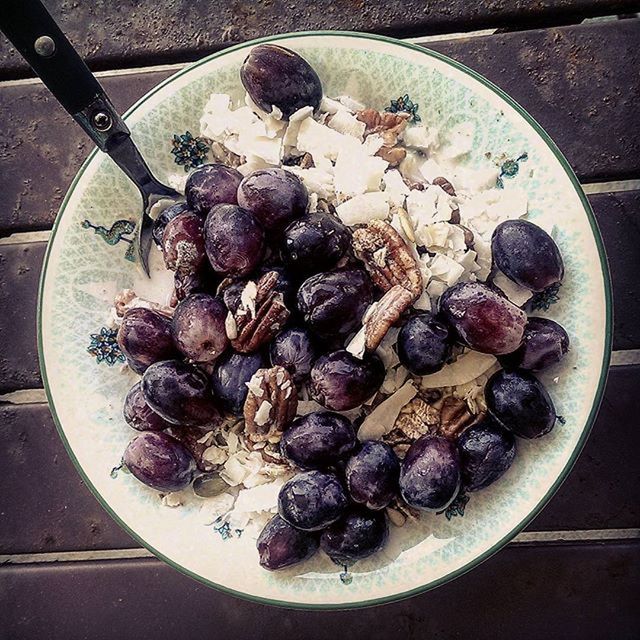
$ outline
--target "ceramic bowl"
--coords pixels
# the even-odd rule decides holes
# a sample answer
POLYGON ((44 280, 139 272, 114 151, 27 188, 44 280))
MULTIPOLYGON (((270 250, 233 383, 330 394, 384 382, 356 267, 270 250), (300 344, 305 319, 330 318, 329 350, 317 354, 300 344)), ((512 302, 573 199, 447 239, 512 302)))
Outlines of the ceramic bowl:
MULTIPOLYGON (((518 455, 511 470, 491 487, 472 496, 463 513, 427 514, 418 521, 393 530, 386 550, 355 565, 347 575, 321 554, 305 564, 274 574, 259 568, 254 540, 229 526, 203 525, 198 501, 173 509, 163 505, 156 494, 125 473, 110 477, 132 435, 121 414, 122 401, 135 376, 124 371, 113 333, 106 325, 115 292, 127 286, 150 297, 164 276, 158 268, 149 281, 137 266, 133 241, 141 203, 135 188, 108 157, 94 151, 78 173, 62 205, 51 236, 41 282, 38 330, 41 368, 52 412, 61 436, 81 475, 104 507, 136 540, 175 568, 208 585, 257 601, 300 607, 355 607, 391 601, 440 585, 477 565, 507 543, 539 512, 569 472, 586 439, 602 394, 610 355, 611 299, 606 259, 592 211, 571 168, 545 132, 519 105, 487 80, 457 62, 423 48, 379 36, 318 31, 264 39, 296 50, 316 68, 328 95, 347 94, 378 110, 408 93, 423 121, 437 126, 445 137, 460 122, 474 123, 473 149, 464 162, 472 168, 495 166, 499 188, 521 187, 529 194, 529 219, 556 224, 556 239, 565 261, 566 277, 558 293, 539 302, 570 334, 572 347, 565 363, 542 376, 564 421, 540 441, 518 441, 518 455)), ((181 70, 138 101, 125 116, 134 138, 155 174, 162 180, 182 170, 171 153, 173 134, 198 133, 200 115, 211 91, 228 93, 239 103, 244 95, 238 70, 254 41, 215 54, 181 70)))

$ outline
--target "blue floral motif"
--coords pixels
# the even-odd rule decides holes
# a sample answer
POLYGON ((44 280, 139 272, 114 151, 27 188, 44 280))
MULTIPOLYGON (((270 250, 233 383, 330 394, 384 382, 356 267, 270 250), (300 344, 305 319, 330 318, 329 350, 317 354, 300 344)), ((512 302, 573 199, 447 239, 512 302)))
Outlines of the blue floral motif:
POLYGON ((396 113, 407 113, 411 116, 410 121, 417 124, 421 119, 417 112, 420 104, 415 103, 410 99, 408 94, 404 95, 395 100, 391 100, 390 106, 385 108, 385 112, 396 113))
POLYGON ((115 221, 108 230, 105 226, 94 225, 87 219, 82 221, 81 226, 86 229, 93 229, 95 234, 100 236, 108 245, 113 246, 122 241, 129 244, 125 253, 125 259, 131 262, 135 262, 135 248, 133 238, 125 237, 133 234, 136 225, 129 220, 123 219, 115 221))
POLYGON ((173 148, 170 153, 174 155, 174 162, 183 167, 185 172, 202 165, 210 149, 209 142, 206 138, 200 137, 194 137, 188 130, 185 133, 180 135, 174 134, 172 141, 173 148))
POLYGON ((451 520, 454 517, 460 516, 460 517, 464 516, 466 506, 470 499, 468 495, 462 490, 454 500, 445 510, 438 512, 438 515, 444 513, 447 520, 451 520))
POLYGON ((110 367, 117 363, 125 363, 125 356, 121 351, 117 343, 117 330, 102 327, 99 332, 91 335, 91 344, 87 347, 87 351, 96 358, 97 363, 106 362, 110 367))
POLYGON ((233 538, 240 538, 243 533, 243 529, 236 528, 232 530, 230 522, 223 520, 221 516, 214 523, 213 529, 221 536, 222 540, 227 540, 233 538))
POLYGON ((559 291, 562 283, 557 283, 544 290, 535 294, 531 299, 529 303, 530 310, 543 310, 547 311, 551 306, 559 301, 559 291))
POLYGON ((520 167, 519 163, 527 160, 529 155, 525 152, 515 159, 508 159, 503 162, 500 167, 500 172, 495 185, 502 190, 504 187, 504 178, 512 179, 518 174, 520 167))

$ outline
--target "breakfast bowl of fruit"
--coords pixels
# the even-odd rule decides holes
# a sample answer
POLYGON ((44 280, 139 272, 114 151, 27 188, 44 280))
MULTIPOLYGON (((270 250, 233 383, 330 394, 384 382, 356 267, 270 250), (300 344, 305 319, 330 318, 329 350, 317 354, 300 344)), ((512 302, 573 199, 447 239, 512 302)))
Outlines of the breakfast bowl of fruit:
POLYGON ((70 455, 103 507, 141 544, 179 570, 208 585, 262 602, 301 607, 355 607, 387 602, 437 586, 470 569, 505 545, 539 512, 569 472, 587 437, 603 391, 610 354, 611 301, 607 265, 594 217, 569 165, 539 125, 508 96, 466 67, 428 50, 378 36, 332 32, 286 35, 236 46, 187 66, 141 99, 124 117, 133 139, 155 175, 179 194, 155 207, 147 276, 136 247, 140 195, 108 157, 93 152, 70 187, 54 227, 41 280, 39 316, 41 367, 54 418, 70 455))

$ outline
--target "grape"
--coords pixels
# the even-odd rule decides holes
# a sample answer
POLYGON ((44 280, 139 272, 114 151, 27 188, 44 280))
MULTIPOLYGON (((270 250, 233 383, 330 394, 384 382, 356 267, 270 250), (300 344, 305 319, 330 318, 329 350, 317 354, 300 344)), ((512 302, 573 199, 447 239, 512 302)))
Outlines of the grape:
POLYGON ((187 204, 183 202, 179 202, 168 207, 160 213, 154 222, 152 234, 154 241, 158 247, 162 248, 162 237, 166 226, 168 222, 179 214, 189 211, 187 204))
POLYGON ((177 307, 174 314, 172 324, 172 333, 175 343, 180 351, 192 362, 205 363, 213 362, 227 347, 229 343, 225 327, 225 321, 227 314, 227 309, 222 299, 203 293, 195 293, 184 299, 177 307))
POLYGON ((209 423, 218 419, 219 414, 216 408, 207 376, 200 370, 193 366, 176 360, 166 360, 151 365, 145 372, 142 379, 142 387, 145 399, 151 408, 171 424, 189 426, 195 426, 209 423))
POLYGON ((308 377, 317 355, 317 351, 312 336, 306 328, 294 328, 286 329, 276 336, 270 346, 270 357, 272 365, 279 365, 288 370, 298 385, 308 377))
POLYGON ((388 444, 377 441, 366 441, 356 453, 348 460, 345 470, 345 474, 348 491, 352 500, 357 503, 363 504, 370 509, 379 510, 388 505, 398 490, 400 463, 394 451, 388 444))
POLYGON ((165 264, 166 268, 173 271, 189 274, 197 272, 206 260, 202 219, 196 214, 188 211, 180 214, 171 219, 167 224, 163 235, 162 246, 165 264))
POLYGON ((142 374, 148 366, 155 362, 174 357, 177 353, 171 334, 171 322, 169 318, 157 312, 147 308, 134 308, 126 311, 118 330, 117 341, 120 349, 125 356, 130 367, 137 373, 142 374))
POLYGON ((198 270, 192 273, 185 273, 178 271, 174 273, 174 293, 176 301, 181 301, 193 293, 200 293, 215 292, 217 287, 216 277, 207 261, 198 270))
POLYGON ((206 253, 213 268, 216 272, 231 276, 243 276, 248 274, 258 265, 262 258, 264 250, 264 231, 251 213, 235 205, 218 205, 212 209, 207 217, 205 225, 206 253))
POLYGON ((139 431, 161 431, 172 426, 150 408, 145 399, 142 390, 141 383, 137 382, 130 389, 125 398, 123 410, 124 417, 127 423, 133 428, 139 431))
POLYGON ((511 369, 518 368, 535 371, 539 371, 559 362, 569 350, 569 338, 563 327, 552 320, 538 317, 530 317, 525 327, 522 345, 515 351, 510 354, 502 356, 499 359, 503 367, 511 369))
POLYGON ((308 193, 301 179, 289 171, 279 168, 269 168, 255 171, 244 178, 238 188, 238 204, 252 213, 266 230, 276 232, 282 231, 286 225, 306 212, 308 201, 308 193))
POLYGON ((412 373, 420 376, 434 373, 440 370, 451 355, 453 341, 448 326, 438 320, 430 313, 421 313, 409 319, 399 332, 397 344, 398 354, 401 363, 412 373))
POLYGON ((275 44, 263 44, 254 47, 241 66, 240 75, 242 84, 255 104, 265 112, 270 113, 273 106, 277 107, 286 119, 301 107, 312 106, 316 111, 322 98, 322 86, 317 74, 309 64, 295 52, 275 44))
POLYGON ((550 432, 554 426, 556 419, 555 409, 552 401, 544 386, 531 374, 522 370, 510 371, 501 370, 495 373, 488 381, 485 388, 485 398, 490 413, 505 427, 518 436, 529 439, 540 437, 550 432))
POLYGON ((317 535, 294 528, 277 514, 267 523, 258 538, 256 544, 260 559, 260 565, 264 568, 272 571, 296 564, 309 558, 317 551, 319 544, 317 535))
POLYGON ((334 267, 347 252, 351 242, 351 232, 334 216, 323 213, 311 213, 293 222, 286 228, 284 244, 282 251, 283 260, 292 268, 308 274, 326 271, 334 267))
POLYGON ((521 345, 527 317, 526 313, 488 286, 479 282, 466 282, 455 285, 447 290, 440 298, 440 309, 446 321, 455 329, 460 340, 470 348, 485 353, 498 355, 512 352, 521 345))
POLYGON ((439 511, 445 509, 455 498, 459 490, 461 481, 461 472, 459 455, 455 444, 445 438, 437 436, 425 435, 414 442, 408 450, 402 462, 399 483, 401 495, 407 504, 418 509, 429 511, 439 511))
POLYGON ((219 204, 237 204, 237 189, 243 178, 242 174, 234 168, 221 164, 214 163, 205 165, 190 174, 185 185, 185 194, 189 207, 204 218, 208 214, 211 208, 219 204))
POLYGON ((365 311, 373 299, 373 289, 368 274, 359 268, 341 271, 317 274, 304 281, 298 292, 297 301, 298 307, 308 325, 314 332, 323 337, 338 336, 344 337, 358 328, 365 311))
POLYGON ((338 479, 334 474, 317 471, 308 471, 298 474, 286 482, 279 491, 278 506, 279 515, 287 522, 296 528, 308 531, 315 531, 323 529, 338 519, 346 510, 348 502, 344 489, 338 479))
POLYGON ((297 466, 303 469, 321 469, 326 468, 342 459, 352 451, 356 443, 356 435, 352 423, 345 417, 339 414, 331 412, 315 412, 295 419, 283 435, 281 441, 281 450, 284 457, 297 466))
POLYGON ((260 353, 242 354, 227 352, 218 361, 212 376, 212 385, 215 396, 219 398, 227 409, 236 415, 242 415, 244 403, 248 392, 247 384, 257 370, 266 366, 265 357, 260 353))
POLYGON ((321 534, 320 547, 335 563, 346 566, 370 556, 384 546, 388 536, 388 526, 385 513, 381 511, 371 511, 361 506, 353 506, 342 518, 330 526, 321 534))
POLYGON ((508 220, 499 224, 494 231, 491 243, 492 253, 494 262, 505 275, 518 284, 533 291, 539 292, 561 281, 564 274, 564 267, 560 251, 551 236, 538 226, 526 220, 508 220))
POLYGON ((188 486, 192 480, 196 468, 194 459, 185 447, 176 439, 163 432, 148 432, 141 434, 132 439, 124 452, 123 463, 130 472, 142 483, 158 491, 167 492, 178 491, 188 486))
POLYGON ((341 350, 320 357, 313 365, 310 376, 311 380, 309 390, 313 399, 328 408, 337 411, 349 410, 358 406, 377 392, 385 377, 385 367, 379 358, 374 354, 366 356, 361 360, 357 358, 345 350, 341 350))
POLYGON ((503 428, 489 418, 485 418, 482 422, 475 424, 464 431, 458 441, 461 462, 463 483, 466 490, 475 491, 482 489, 494 482, 506 472, 512 464, 516 451, 515 439, 512 433, 503 428))

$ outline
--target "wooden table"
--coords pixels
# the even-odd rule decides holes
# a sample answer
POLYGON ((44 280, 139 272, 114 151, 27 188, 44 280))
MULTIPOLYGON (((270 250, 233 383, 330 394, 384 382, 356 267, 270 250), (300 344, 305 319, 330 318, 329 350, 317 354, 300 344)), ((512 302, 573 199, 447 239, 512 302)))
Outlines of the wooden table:
POLYGON ((9 639, 216 638, 390 639, 435 638, 640 638, 640 464, 640 297, 637 282, 640 266, 640 22, 634 14, 640 7, 634 0, 486 0, 481 3, 467 0, 383 2, 379 0, 285 1, 123 0, 48 0, 47 5, 85 57, 121 110, 187 62, 238 41, 271 33, 307 29, 351 29, 378 32, 411 39, 466 63, 507 91, 545 127, 568 158, 590 197, 607 247, 613 280, 615 309, 614 356, 603 404, 591 437, 570 476, 545 509, 515 541, 472 572, 436 590, 399 603, 360 611, 331 613, 287 611, 242 601, 201 586, 151 557, 108 517, 81 481, 58 438, 41 387, 35 333, 36 289, 48 233, 67 187, 92 146, 4 40, 0 39, 0 496, 0 637, 9 639))

